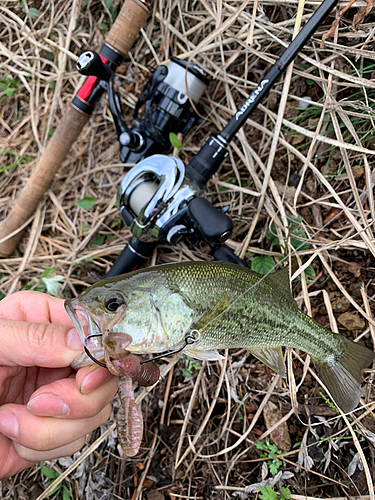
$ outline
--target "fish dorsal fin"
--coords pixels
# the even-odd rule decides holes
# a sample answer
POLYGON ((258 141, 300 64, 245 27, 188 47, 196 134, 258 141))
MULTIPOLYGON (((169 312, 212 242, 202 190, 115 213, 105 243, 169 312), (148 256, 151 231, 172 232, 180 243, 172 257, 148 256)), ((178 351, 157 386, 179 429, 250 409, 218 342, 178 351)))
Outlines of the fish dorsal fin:
POLYGON ((225 311, 228 307, 228 295, 226 292, 213 306, 200 317, 194 326, 194 329, 200 330, 210 323, 212 327, 214 325, 216 320, 219 320, 218 316, 225 311))
POLYGON ((289 293, 291 293, 290 281, 289 276, 289 266, 286 266, 286 267, 268 275, 267 278, 274 283, 279 287, 283 289, 289 293))
POLYGON ((215 361, 223 359, 225 357, 215 351, 211 350, 202 350, 191 348, 185 348, 182 352, 191 357, 199 360, 208 361, 215 361))
POLYGON ((273 370, 278 373, 281 377, 286 378, 286 370, 282 350, 280 346, 275 347, 268 347, 256 348, 252 347, 247 349, 250 353, 273 370))

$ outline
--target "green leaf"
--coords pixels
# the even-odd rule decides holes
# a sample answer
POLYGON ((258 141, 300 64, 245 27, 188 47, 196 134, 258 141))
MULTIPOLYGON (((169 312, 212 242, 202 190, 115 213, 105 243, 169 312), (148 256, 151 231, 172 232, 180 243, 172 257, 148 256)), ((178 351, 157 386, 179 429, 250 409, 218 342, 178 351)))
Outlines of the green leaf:
POLYGON ((270 271, 275 267, 272 257, 268 256, 255 256, 251 263, 251 270, 256 272, 260 274, 266 274, 270 271))
MULTIPOLYGON (((314 280, 316 276, 314 269, 311 265, 304 270, 306 281, 306 282, 310 282, 314 280)), ((297 278, 297 280, 301 281, 301 276, 300 274, 297 278)))
POLYGON ((268 461, 267 463, 270 471, 272 475, 276 475, 278 471, 278 470, 282 465, 282 461, 279 459, 275 458, 271 461, 268 461))
MULTIPOLYGON (((306 250, 310 247, 308 242, 303 242, 291 236, 297 236, 303 239, 307 239, 307 235, 303 229, 299 227, 304 218, 300 217, 293 217, 288 215, 286 216, 288 223, 288 230, 291 237, 290 242, 291 246, 295 249, 301 250, 306 250)), ((279 240, 276 235, 276 231, 274 221, 266 230, 265 237, 271 240, 272 245, 280 245, 279 240)), ((282 231, 285 236, 287 235, 285 228, 283 228, 282 231)), ((282 221, 281 217, 279 221, 282 221)))
POLYGON ((69 500, 70 498, 70 492, 66 485, 63 485, 63 489, 62 496, 63 500, 69 500))
POLYGON ((83 209, 87 210, 97 203, 97 199, 94 198, 89 196, 83 196, 85 197, 81 200, 76 200, 76 205, 83 209))
POLYGON ((56 479, 58 476, 59 478, 59 473, 52 469, 47 466, 44 466, 43 465, 42 470, 43 475, 50 479, 56 479))
POLYGON ((266 486, 268 487, 263 486, 259 486, 259 489, 260 493, 259 498, 262 500, 277 500, 277 496, 276 493, 272 487, 266 486))
POLYGON ((278 447, 274 444, 269 444, 268 449, 269 447, 270 452, 277 453, 279 453, 279 451, 278 447))
POLYGON ((182 374, 184 378, 188 378, 192 376, 192 374, 188 369, 184 368, 182 368, 182 374))
POLYGON ((288 487, 282 487, 280 493, 280 500, 289 500, 291 495, 291 493, 288 487))
POLYGON ((106 237, 106 235, 101 235, 93 239, 91 243, 91 247, 98 247, 103 245, 106 237))
POLYGON ((182 144, 175 133, 171 132, 169 134, 169 138, 171 145, 175 148, 180 148, 183 146, 182 144))
MULTIPOLYGON (((51 496, 58 491, 61 487, 62 486, 60 482, 48 495, 47 493, 47 497, 50 497, 51 496)), ((48 488, 52 483, 56 480, 52 480, 48 485, 48 488)))
POLYGON ((46 287, 46 289, 47 293, 55 297, 57 297, 63 285, 64 284, 60 282, 65 280, 64 276, 59 275, 52 277, 48 278, 42 277, 42 280, 46 287))
POLYGON ((39 16, 39 13, 37 9, 35 8, 30 8, 28 12, 28 15, 30 18, 31 19, 35 18, 39 16))
POLYGON ((55 267, 50 267, 52 268, 47 268, 43 271, 42 276, 42 277, 46 278, 50 278, 52 276, 53 272, 55 269, 55 267))
POLYGON ((7 88, 6 91, 6 96, 10 98, 12 97, 14 93, 14 89, 12 88, 7 88))
MULTIPOLYGON (((257 449, 261 451, 265 449, 266 447, 263 442, 257 441, 255 446, 256 446, 257 449)), ((265 456, 267 456, 266 454, 265 456)))

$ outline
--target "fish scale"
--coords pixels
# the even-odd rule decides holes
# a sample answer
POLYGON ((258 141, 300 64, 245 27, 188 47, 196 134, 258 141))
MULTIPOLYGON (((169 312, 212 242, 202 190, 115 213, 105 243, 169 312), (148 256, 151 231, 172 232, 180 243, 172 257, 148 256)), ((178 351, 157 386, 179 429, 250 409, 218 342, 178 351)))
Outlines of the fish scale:
POLYGON ((132 337, 132 344, 126 348, 138 354, 154 353, 181 348, 184 344, 186 335, 195 329, 199 332, 197 341, 192 345, 185 346, 184 352, 197 359, 216 360, 222 358, 215 350, 227 348, 244 348, 281 375, 285 377, 285 366, 281 347, 292 347, 302 350, 311 356, 321 378, 338 406, 345 412, 350 411, 359 404, 361 371, 373 360, 374 354, 371 350, 326 329, 299 310, 290 292, 288 268, 262 276, 248 269, 233 264, 220 262, 189 262, 185 263, 167 264, 138 270, 128 274, 106 279, 90 287, 76 299, 66 302, 66 308, 79 332, 84 336, 83 322, 85 317, 90 329, 94 325, 96 331, 124 332, 132 337), (115 300, 118 310, 110 311, 111 300, 115 300))

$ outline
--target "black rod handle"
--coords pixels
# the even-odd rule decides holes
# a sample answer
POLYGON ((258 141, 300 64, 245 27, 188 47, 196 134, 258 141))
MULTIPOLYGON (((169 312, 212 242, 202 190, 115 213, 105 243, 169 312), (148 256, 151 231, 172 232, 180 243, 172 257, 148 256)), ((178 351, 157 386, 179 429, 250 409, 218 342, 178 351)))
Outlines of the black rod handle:
POLYGON ((156 246, 157 242, 148 243, 144 243, 134 236, 125 247, 105 277, 107 278, 116 276, 130 272, 145 264, 150 256, 151 256, 156 246))
POLYGON ((245 261, 244 261, 234 253, 231 249, 226 246, 222 245, 224 246, 218 246, 214 249, 212 253, 215 261, 221 261, 233 263, 247 268, 248 267, 245 261))

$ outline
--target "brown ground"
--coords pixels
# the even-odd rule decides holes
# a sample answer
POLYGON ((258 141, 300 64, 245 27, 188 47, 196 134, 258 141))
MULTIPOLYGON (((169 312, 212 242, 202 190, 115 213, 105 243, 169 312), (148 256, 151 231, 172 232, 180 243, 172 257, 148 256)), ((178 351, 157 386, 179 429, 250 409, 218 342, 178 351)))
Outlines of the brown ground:
MULTIPOLYGON (((328 31, 332 17, 321 27, 297 59, 291 78, 278 83, 231 145, 229 160, 207 186, 206 195, 216 207, 230 205, 229 213, 236 226, 229 245, 250 262, 256 256, 269 256, 275 261, 291 247, 287 240, 282 246, 270 238, 270 227, 276 223, 279 242, 285 238, 280 220, 291 223, 285 216, 302 217, 300 237, 309 243, 293 257, 294 268, 311 265, 316 276, 311 280, 293 281, 293 294, 302 308, 322 324, 372 348, 375 337, 374 321, 368 323, 375 299, 374 180, 374 89, 373 15, 369 14, 355 32, 350 25, 357 8, 346 11, 335 34, 319 49, 322 35, 328 31), (278 142, 272 143, 277 116, 283 117, 278 142), (313 102, 306 110, 298 109, 300 96, 308 96, 313 102), (269 185, 264 199, 247 194, 246 189, 261 193, 265 182, 269 185)), ((288 415, 287 426, 276 439, 290 435, 292 450, 282 456, 274 491, 288 486, 294 498, 353 498, 373 492, 375 425, 372 404, 357 411, 349 421, 340 416, 322 399, 318 382, 300 353, 289 353, 296 385, 280 379, 244 351, 228 353, 227 364, 213 363, 200 369, 184 358, 163 361, 165 376, 149 395, 139 391, 145 422, 143 448, 134 460, 123 459, 114 432, 104 436, 112 421, 89 437, 85 454, 46 464, 58 472, 69 471, 62 480, 73 499, 202 499, 257 498, 250 486, 273 477, 255 444, 257 440, 265 441, 266 425, 263 405, 273 402, 282 416, 288 415)), ((119 1, 43 1, 15 2, 5 0, 0 7, 1 39, 0 93, 1 147, 0 207, 2 219, 29 177, 37 159, 82 81, 75 69, 76 56, 88 48, 99 49, 119 1)), ((176 55, 202 66, 212 82, 203 100, 204 117, 183 140, 186 161, 198 150, 205 137, 220 130, 282 52, 282 43, 290 42, 298 6, 295 1, 249 2, 240 13, 241 1, 152 2, 152 13, 116 80, 127 120, 139 94, 158 63, 176 55), (255 24, 250 22, 255 8, 255 24)), ((118 146, 107 101, 104 97, 62 166, 35 217, 16 252, 2 262, 1 293, 5 295, 24 288, 45 289, 40 277, 47 268, 54 268, 51 276, 63 276, 60 297, 74 296, 104 275, 131 235, 122 224, 115 202, 116 188, 129 167, 119 164, 118 146), (87 211, 75 204, 88 195, 98 202, 87 211)), ((41 499, 48 484, 40 465, 0 484, 0 499, 41 499)), ((196 247, 159 245, 149 264, 189 260, 211 260, 208 246, 201 243, 196 247)), ((375 401, 372 389, 373 368, 363 373, 363 405, 375 401)), ((303 24, 318 4, 308 1, 303 10, 303 24)), ((63 498, 61 489, 50 498, 63 498)))

